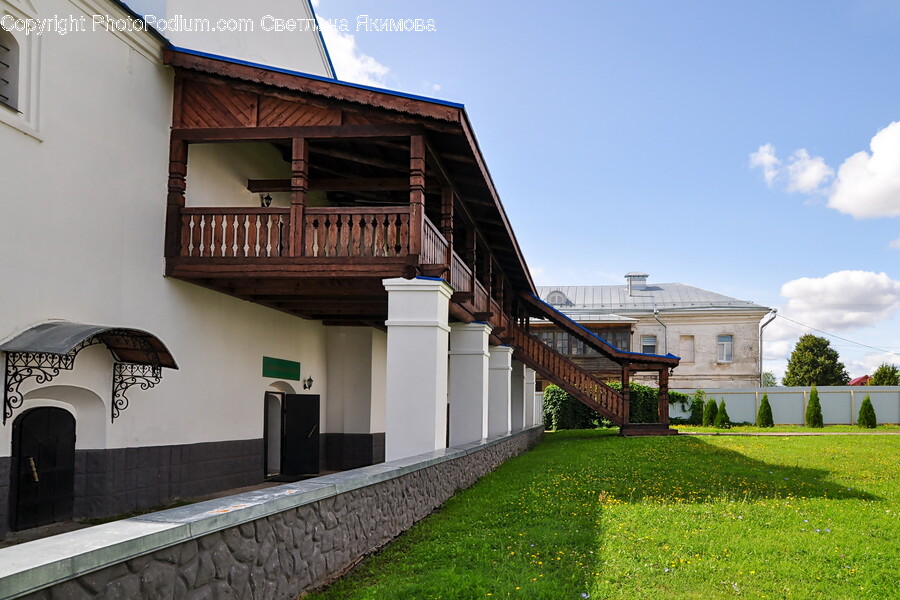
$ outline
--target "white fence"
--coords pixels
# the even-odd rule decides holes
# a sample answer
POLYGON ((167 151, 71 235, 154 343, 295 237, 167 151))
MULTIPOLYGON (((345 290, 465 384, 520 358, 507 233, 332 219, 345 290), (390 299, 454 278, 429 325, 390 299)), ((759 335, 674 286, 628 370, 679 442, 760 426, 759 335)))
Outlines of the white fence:
MULTIPOLYGON (((767 394, 772 410, 774 422, 778 424, 803 424, 810 388, 806 387, 771 387, 765 388, 704 389, 709 399, 724 400, 731 421, 736 423, 745 422, 755 423, 757 413, 763 394, 767 394)), ((856 424, 860 405, 865 397, 869 396, 875 410, 878 423, 900 423, 900 386, 825 386, 817 388, 825 424, 856 424)), ((689 410, 683 411, 678 404, 670 406, 670 417, 690 417, 689 410)), ((696 389, 676 389, 675 390, 692 396, 696 389)))

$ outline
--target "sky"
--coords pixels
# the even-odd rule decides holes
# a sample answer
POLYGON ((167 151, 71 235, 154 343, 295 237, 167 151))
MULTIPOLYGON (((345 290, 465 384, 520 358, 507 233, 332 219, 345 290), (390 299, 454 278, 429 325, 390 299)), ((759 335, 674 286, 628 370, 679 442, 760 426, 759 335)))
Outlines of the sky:
POLYGON ((900 15, 900 2, 889 0, 679 0, 599 0, 556 3, 458 0, 454 2, 321 0, 314 2, 338 78, 463 103, 535 281, 539 285, 622 285, 627 271, 647 271, 651 283, 684 283, 778 309, 778 317, 765 331, 764 368, 781 377, 794 344, 804 332, 824 336, 839 353, 851 377, 870 374, 882 361, 900 365, 900 15), (378 31, 378 19, 424 19, 427 31, 378 31))

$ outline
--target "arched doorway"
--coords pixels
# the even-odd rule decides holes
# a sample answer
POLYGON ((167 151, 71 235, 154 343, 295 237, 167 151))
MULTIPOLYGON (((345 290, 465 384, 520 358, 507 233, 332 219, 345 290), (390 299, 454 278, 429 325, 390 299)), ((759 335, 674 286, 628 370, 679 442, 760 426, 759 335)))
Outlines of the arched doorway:
POLYGON ((72 518, 74 494, 75 439, 75 417, 65 409, 51 407, 39 407, 24 412, 14 421, 12 435, 11 506, 11 530, 21 530, 66 520, 72 518))

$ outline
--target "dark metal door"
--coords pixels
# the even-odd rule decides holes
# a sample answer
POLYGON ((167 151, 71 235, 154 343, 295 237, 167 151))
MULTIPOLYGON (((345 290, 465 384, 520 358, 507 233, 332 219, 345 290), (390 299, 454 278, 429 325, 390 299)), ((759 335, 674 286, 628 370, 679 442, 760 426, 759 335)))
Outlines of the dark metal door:
POLYGON ((319 473, 319 407, 320 399, 319 395, 307 395, 285 394, 282 406, 283 414, 282 418, 281 473, 288 475, 314 474, 319 473))
POLYGON ((12 495, 11 530, 21 530, 66 520, 72 518, 74 490, 75 434, 75 418, 68 412, 60 408, 42 407, 29 410, 16 419, 13 426, 13 466, 11 476, 12 495))

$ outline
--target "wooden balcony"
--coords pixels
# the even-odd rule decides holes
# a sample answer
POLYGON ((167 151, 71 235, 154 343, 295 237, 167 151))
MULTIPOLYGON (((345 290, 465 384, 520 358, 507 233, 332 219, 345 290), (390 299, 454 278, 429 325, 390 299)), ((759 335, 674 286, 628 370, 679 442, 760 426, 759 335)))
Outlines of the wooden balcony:
POLYGON ((167 258, 167 275, 307 317, 336 322, 384 323, 388 300, 381 283, 383 278, 422 275, 444 278, 454 289, 452 313, 463 320, 484 320, 496 328, 507 328, 511 320, 461 257, 450 249, 450 245, 434 224, 424 214, 417 221, 414 204, 405 206, 304 208, 300 219, 292 208, 222 207, 182 207, 177 231, 169 233, 170 238, 178 240, 177 251, 167 258))

